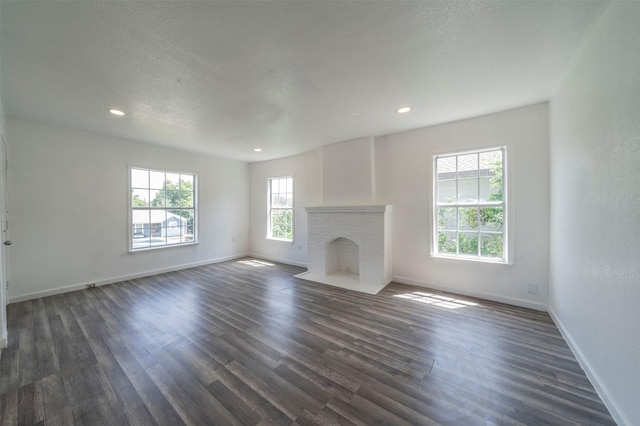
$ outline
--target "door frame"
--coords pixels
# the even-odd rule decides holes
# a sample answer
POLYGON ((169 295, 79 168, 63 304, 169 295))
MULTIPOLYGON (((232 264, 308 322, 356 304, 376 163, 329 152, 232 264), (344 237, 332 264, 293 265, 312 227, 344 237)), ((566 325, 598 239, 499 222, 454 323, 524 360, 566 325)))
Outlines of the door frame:
POLYGON ((8 299, 7 292, 7 271, 6 252, 4 242, 8 240, 8 190, 7 186, 8 174, 8 148, 4 134, 0 134, 1 141, 0 142, 0 227, 1 231, 0 250, 0 348, 6 348, 8 343, 7 324, 7 315, 6 308, 8 299))

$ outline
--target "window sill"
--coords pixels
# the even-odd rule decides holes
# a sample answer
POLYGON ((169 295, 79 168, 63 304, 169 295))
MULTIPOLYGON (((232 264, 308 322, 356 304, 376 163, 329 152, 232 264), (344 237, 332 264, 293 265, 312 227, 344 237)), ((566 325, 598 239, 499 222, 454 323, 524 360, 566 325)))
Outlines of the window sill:
POLYGON ((267 240, 274 241, 284 242, 293 244, 294 242, 294 240, 292 239, 282 239, 270 237, 266 237, 267 240))
POLYGON ((149 247, 141 248, 134 249, 132 248, 129 249, 129 253, 132 254, 143 252, 147 252, 152 251, 163 249, 177 248, 181 247, 198 245, 200 241, 196 241, 192 242, 179 244, 166 245, 149 247))
POLYGON ((441 259, 447 261, 458 261, 473 262, 477 263, 498 265, 511 266, 511 263, 504 259, 479 258, 479 257, 447 255, 439 254, 431 254, 431 257, 435 259, 441 259))

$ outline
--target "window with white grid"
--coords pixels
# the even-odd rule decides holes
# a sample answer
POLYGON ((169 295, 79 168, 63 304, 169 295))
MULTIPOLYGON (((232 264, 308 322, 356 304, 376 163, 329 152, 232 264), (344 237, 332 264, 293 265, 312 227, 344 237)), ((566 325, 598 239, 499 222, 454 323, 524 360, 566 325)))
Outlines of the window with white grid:
POLYGON ((268 208, 268 231, 267 238, 286 241, 293 241, 293 177, 288 176, 284 177, 270 178, 268 182, 269 199, 268 208))
POLYGON ((197 242, 196 174, 170 172, 130 167, 130 188, 131 194, 130 217, 130 251, 134 251, 190 244, 197 242))
POLYGON ((507 262, 506 233, 505 148, 498 148, 489 150, 434 156, 434 255, 439 256, 498 262, 507 262))

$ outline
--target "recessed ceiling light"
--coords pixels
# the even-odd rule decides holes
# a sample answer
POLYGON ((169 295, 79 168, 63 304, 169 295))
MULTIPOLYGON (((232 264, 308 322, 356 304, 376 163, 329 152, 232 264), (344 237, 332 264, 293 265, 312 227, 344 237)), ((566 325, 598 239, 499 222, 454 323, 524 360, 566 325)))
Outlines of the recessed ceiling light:
POLYGON ((260 148, 254 148, 254 152, 260 152, 263 150, 260 148))
POLYGON ((122 111, 117 109, 112 109, 114 108, 110 109, 109 108, 109 112, 114 115, 119 116, 123 116, 126 114, 122 111))
POLYGON ((406 113, 412 110, 411 109, 410 107, 402 107, 397 110, 397 113, 402 114, 406 113))

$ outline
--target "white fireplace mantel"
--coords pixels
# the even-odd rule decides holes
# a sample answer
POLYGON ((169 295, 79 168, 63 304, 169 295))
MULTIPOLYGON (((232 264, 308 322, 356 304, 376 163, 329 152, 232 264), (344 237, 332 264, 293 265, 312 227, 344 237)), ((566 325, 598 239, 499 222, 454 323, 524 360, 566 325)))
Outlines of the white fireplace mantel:
POLYGON ((311 213, 384 213, 388 211, 391 212, 393 206, 387 205, 367 205, 363 206, 326 206, 304 207, 308 214, 311 213))
POLYGON ((308 271, 296 276, 304 279, 375 295, 391 281, 391 246, 392 242, 391 225, 392 205, 366 205, 364 206, 328 206, 306 207, 308 218, 308 250, 309 260, 308 271))

